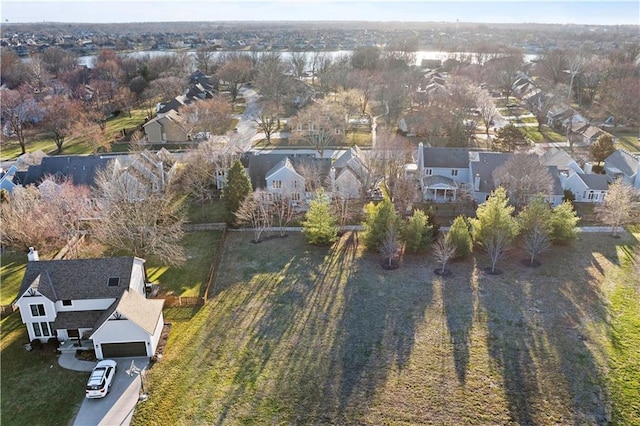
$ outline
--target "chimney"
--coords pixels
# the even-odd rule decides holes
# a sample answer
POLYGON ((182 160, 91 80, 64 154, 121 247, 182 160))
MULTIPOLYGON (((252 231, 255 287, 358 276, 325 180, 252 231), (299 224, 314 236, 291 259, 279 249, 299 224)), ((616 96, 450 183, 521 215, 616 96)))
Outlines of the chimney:
POLYGON ((476 174, 474 178, 474 191, 478 192, 479 191, 480 183, 480 178, 479 174, 476 174))
POLYGON ((34 247, 29 247, 28 260, 29 261, 39 261, 39 259, 38 252, 34 250, 34 247))
POLYGON ((584 170, 586 174, 591 174, 592 172, 592 164, 588 162, 584 164, 584 170))

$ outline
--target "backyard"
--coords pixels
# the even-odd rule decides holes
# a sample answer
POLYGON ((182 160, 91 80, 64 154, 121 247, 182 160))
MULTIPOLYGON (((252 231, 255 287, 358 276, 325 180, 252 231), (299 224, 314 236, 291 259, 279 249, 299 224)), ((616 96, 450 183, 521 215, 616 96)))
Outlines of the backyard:
POLYGON ((616 239, 600 234, 583 234, 573 247, 556 247, 542 257, 540 268, 526 268, 520 262, 525 256, 517 250, 498 264, 504 274, 488 276, 480 271, 489 263, 485 254, 452 264, 453 276, 442 278, 432 273, 437 266, 430 256, 409 257, 395 272, 381 269, 379 255, 363 252, 355 234, 348 234, 332 247, 310 247, 298 233, 253 244, 248 233, 229 233, 216 282, 208 304, 199 310, 175 308, 165 310, 165 318, 174 324, 163 360, 152 367, 146 378, 151 398, 137 408, 132 424, 607 424, 640 424, 640 335, 640 308, 637 265, 631 264, 639 233, 616 239))

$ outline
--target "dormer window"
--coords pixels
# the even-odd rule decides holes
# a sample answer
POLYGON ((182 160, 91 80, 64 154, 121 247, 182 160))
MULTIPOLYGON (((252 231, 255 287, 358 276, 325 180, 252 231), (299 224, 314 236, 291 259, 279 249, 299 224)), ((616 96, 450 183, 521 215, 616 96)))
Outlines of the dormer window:
POLYGON ((118 277, 110 277, 108 280, 108 287, 118 287, 119 285, 120 278, 118 277))

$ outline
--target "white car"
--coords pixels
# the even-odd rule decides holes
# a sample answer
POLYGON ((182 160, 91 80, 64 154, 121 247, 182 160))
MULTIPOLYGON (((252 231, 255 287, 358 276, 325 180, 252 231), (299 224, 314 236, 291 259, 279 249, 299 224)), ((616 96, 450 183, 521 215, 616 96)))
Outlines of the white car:
POLYGON ((86 387, 86 398, 101 398, 107 395, 111 387, 116 371, 117 363, 113 360, 104 360, 97 363, 92 372, 86 387))

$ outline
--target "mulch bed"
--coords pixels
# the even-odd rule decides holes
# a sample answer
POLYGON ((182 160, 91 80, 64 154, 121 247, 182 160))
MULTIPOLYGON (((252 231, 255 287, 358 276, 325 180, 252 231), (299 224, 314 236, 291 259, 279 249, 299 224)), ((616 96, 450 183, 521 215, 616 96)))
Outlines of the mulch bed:
POLYGON ((486 267, 482 269, 483 272, 488 275, 500 275, 504 272, 503 271, 497 268, 493 269, 490 267, 486 267))
POLYGON ((532 262, 531 263, 530 259, 522 259, 521 262, 521 264, 527 267, 536 268, 540 266, 541 266, 541 262, 537 261, 539 260, 535 260, 532 262))
POLYGON ((435 275, 439 276, 443 276, 443 277, 452 275, 452 271, 448 269, 445 268, 444 271, 442 268, 438 268, 433 271, 435 275))

